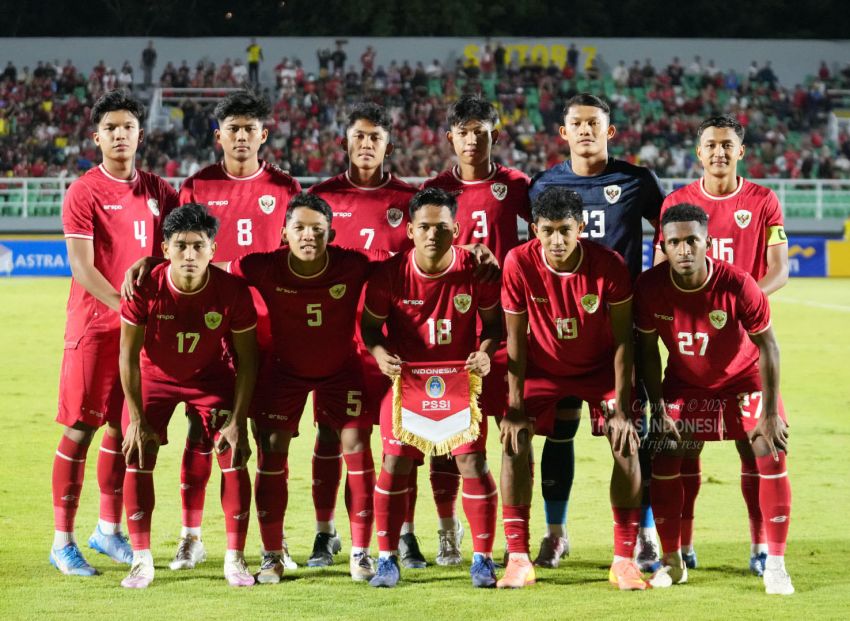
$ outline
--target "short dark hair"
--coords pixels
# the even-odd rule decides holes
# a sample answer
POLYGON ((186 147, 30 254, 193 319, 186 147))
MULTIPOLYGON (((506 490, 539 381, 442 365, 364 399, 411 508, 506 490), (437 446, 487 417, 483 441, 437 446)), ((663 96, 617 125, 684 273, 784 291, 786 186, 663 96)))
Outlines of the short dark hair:
POLYGON ((409 203, 409 215, 412 220, 416 212, 426 205, 434 205, 442 207, 448 207, 454 219, 457 212, 457 202, 454 195, 438 187, 428 187, 416 193, 411 199, 409 203))
POLYGON ((287 206, 285 217, 285 222, 288 223, 293 216, 294 210, 301 207, 310 209, 320 213, 326 217, 330 227, 333 216, 333 211, 329 204, 322 198, 314 194, 305 193, 295 194, 287 206))
POLYGON ((176 233, 193 232, 204 233, 212 240, 218 231, 219 220, 208 212, 205 206, 195 203, 187 203, 171 211, 164 220, 162 226, 163 238, 167 243, 176 233))
POLYGON ((571 218, 580 224, 584 222, 583 210, 584 206, 581 196, 576 192, 561 186, 551 186, 538 195, 532 203, 532 221, 536 223, 541 217, 553 221, 571 218))
POLYGON ((361 102, 354 105, 349 112, 347 119, 346 131, 354 125, 359 120, 365 120, 373 124, 386 130, 388 134, 391 134, 392 126, 392 120, 386 109, 381 105, 371 102, 361 102))
POLYGON ((679 203, 668 208, 664 213, 661 219, 661 229, 669 223, 697 221, 703 228, 707 229, 709 217, 707 213, 701 208, 695 205, 687 203, 679 203))
POLYGON ((104 93, 94 104, 91 110, 90 117, 92 123, 97 126, 106 114, 114 111, 125 110, 135 116, 141 125, 145 115, 145 109, 143 104, 132 96, 128 91, 121 89, 116 89, 104 93))
POLYGON ((566 117, 570 107, 577 106, 591 106, 601 109, 606 115, 610 117, 610 106, 601 98, 589 92, 583 92, 575 95, 566 101, 563 110, 563 116, 566 117))
POLYGON ((456 126, 461 126, 470 121, 475 121, 488 122, 495 126, 499 119, 498 113, 493 105, 485 99, 477 95, 466 94, 460 97, 457 101, 450 105, 447 114, 447 120, 449 128, 456 126))
POLYGON ((229 117, 234 116, 239 116, 263 121, 269 117, 271 113, 271 106, 267 98, 247 89, 243 89, 229 94, 216 104, 214 111, 215 118, 220 122, 229 117))
POLYGON ((697 130, 697 139, 699 140, 705 130, 711 127, 724 128, 732 128, 741 141, 743 142, 745 135, 745 130, 743 126, 738 120, 731 116, 727 115, 711 116, 703 121, 699 126, 697 130))

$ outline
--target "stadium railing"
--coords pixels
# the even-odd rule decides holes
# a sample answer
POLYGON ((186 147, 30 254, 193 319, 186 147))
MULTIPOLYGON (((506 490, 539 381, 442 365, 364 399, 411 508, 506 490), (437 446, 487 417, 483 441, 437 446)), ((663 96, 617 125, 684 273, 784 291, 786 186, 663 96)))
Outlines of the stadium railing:
MULTIPOLYGON (((47 233, 61 233, 61 211, 65 192, 74 178, 19 178, 11 177, 0 179, 0 233, 30 232, 47 233)), ((840 231, 844 221, 850 218, 850 180, 809 180, 761 179, 756 181, 774 190, 777 194, 787 220, 807 231, 840 231)), ((660 181, 667 192, 692 182, 694 179, 674 178, 665 178, 660 181)), ((306 188, 320 181, 320 177, 300 177, 299 181, 306 188)), ((168 178, 168 182, 178 189, 183 178, 168 178)), ((407 178, 409 182, 419 186, 425 178, 407 178)))

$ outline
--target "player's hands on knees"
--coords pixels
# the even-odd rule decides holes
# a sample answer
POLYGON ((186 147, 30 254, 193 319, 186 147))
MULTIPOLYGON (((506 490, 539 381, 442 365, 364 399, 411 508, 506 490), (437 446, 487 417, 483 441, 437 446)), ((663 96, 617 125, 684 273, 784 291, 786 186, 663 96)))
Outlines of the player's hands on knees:
POLYGON ((471 252, 477 264, 474 273, 475 278, 482 282, 500 282, 501 276, 501 272, 498 261, 490 249, 485 244, 477 243, 472 246, 471 252))
POLYGON ((125 463, 129 465, 132 462, 134 455, 138 457, 138 467, 144 469, 144 462, 145 450, 148 445, 153 444, 156 450, 160 443, 159 435, 151 429, 147 423, 143 421, 131 421, 126 430, 124 436, 122 443, 122 452, 125 458, 125 463))
POLYGON ((136 286, 140 286, 144 279, 155 265, 152 257, 144 257, 139 259, 131 265, 125 273, 123 282, 121 286, 121 297, 128 300, 132 299, 136 286))
POLYGON ((509 456, 515 456, 528 451, 533 430, 533 425, 526 415, 521 407, 513 407, 509 406, 505 415, 500 422, 500 441, 503 446, 504 453, 509 456))
POLYGON ((778 451, 781 450, 788 454, 788 429, 781 417, 778 415, 763 415, 759 420, 750 437, 750 442, 753 443, 760 437, 765 441, 772 456, 774 461, 778 461, 778 451))
POLYGON ((231 452, 231 459, 230 468, 236 468, 245 467, 252 453, 248 439, 247 426, 246 422, 240 423, 234 420, 221 428, 215 441, 214 446, 217 453, 223 453, 229 449, 231 452))
POLYGON ((481 377, 485 377, 490 372, 491 366, 491 361, 487 353, 481 351, 477 351, 470 354, 466 361, 465 368, 468 372, 473 373, 481 377))
POLYGON ((628 457, 636 453, 639 446, 639 437, 632 421, 623 414, 619 415, 615 415, 608 419, 606 423, 606 430, 613 452, 623 457, 628 457))
POLYGON ((391 378, 400 375, 402 361, 399 357, 384 350, 375 350, 374 356, 381 372, 391 378))
POLYGON ((681 434, 677 427, 675 421, 663 408, 660 412, 653 412, 650 422, 650 435, 654 441, 651 445, 655 448, 655 452, 659 452, 664 449, 667 442, 674 442, 678 444, 682 441, 681 434))

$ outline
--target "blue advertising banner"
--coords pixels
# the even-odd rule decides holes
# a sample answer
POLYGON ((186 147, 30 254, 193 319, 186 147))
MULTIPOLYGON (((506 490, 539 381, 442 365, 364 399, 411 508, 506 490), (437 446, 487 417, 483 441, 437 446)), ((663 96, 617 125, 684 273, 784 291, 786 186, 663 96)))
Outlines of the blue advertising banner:
POLYGON ((788 236, 789 247, 788 251, 789 261, 789 276, 794 277, 827 277, 826 237, 806 237, 788 236))
POLYGON ((68 259, 65 241, 61 239, 39 240, 4 240, 0 239, 0 276, 71 276, 71 271, 68 259))

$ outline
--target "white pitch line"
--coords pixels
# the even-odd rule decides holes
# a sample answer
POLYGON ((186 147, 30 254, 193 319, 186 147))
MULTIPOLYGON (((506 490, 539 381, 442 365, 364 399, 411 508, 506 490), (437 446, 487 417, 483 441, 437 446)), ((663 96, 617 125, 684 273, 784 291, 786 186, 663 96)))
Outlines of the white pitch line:
POLYGON ((793 298, 778 297, 773 300, 782 303, 797 304, 806 306, 826 309, 831 310, 836 310, 842 312, 850 312, 850 306, 815 302, 793 298))

